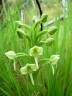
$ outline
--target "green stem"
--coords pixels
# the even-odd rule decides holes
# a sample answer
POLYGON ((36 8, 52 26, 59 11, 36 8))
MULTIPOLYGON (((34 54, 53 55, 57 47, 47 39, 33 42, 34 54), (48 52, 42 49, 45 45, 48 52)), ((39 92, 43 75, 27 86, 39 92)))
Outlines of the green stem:
POLYGON ((16 63, 14 59, 14 71, 16 71, 16 63))
POLYGON ((30 78, 33 85, 34 85, 34 81, 33 78, 32 73, 29 73, 30 78))
POLYGON ((34 57, 37 68, 38 70, 39 68, 37 57, 34 57))
POLYGON ((54 71, 54 66, 52 65, 51 64, 52 70, 53 76, 55 72, 54 71))

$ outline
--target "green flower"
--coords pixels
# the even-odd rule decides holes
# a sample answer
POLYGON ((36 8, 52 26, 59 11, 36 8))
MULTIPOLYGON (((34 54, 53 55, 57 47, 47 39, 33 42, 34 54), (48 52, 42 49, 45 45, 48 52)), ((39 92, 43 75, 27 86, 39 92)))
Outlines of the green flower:
POLYGON ((24 74, 30 73, 37 70, 37 68, 35 64, 26 64, 26 66, 21 68, 20 71, 23 75, 24 74))
POLYGON ((33 79, 32 72, 37 70, 37 68, 35 64, 26 64, 26 66, 21 68, 20 71, 22 74, 25 74, 29 73, 30 78, 33 85, 34 85, 34 80, 33 79))
POLYGON ((35 46, 31 48, 29 52, 30 56, 34 56, 35 61, 37 68, 38 70, 39 68, 38 63, 38 59, 37 59, 39 55, 42 55, 43 53, 43 48, 41 47, 35 46))
POLYGON ((9 51, 4 54, 10 59, 15 59, 16 57, 16 53, 13 51, 9 51))
POLYGON ((10 59, 13 59, 14 61, 13 66, 14 64, 14 69, 16 72, 16 63, 15 59, 16 57, 16 53, 13 51, 9 51, 4 54, 10 59))
POLYGON ((54 64, 55 66, 60 58, 59 55, 52 55, 50 58, 50 62, 52 69, 53 76, 55 72, 54 71, 54 64))
POLYGON ((30 56, 38 57, 38 56, 43 54, 43 48, 41 47, 35 46, 31 48, 29 52, 30 56))
POLYGON ((59 55, 52 55, 50 58, 50 63, 53 65, 57 64, 58 60, 60 59, 59 55))

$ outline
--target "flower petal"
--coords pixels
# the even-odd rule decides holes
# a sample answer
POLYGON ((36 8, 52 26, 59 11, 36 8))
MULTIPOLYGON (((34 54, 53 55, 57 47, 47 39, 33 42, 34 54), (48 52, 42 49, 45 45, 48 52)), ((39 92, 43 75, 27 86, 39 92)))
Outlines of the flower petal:
POLYGON ((26 74, 27 73, 27 69, 26 66, 21 68, 20 67, 20 71, 22 74, 26 74))
POLYGON ((4 54, 10 59, 15 59, 16 55, 17 54, 13 51, 9 51, 4 54))

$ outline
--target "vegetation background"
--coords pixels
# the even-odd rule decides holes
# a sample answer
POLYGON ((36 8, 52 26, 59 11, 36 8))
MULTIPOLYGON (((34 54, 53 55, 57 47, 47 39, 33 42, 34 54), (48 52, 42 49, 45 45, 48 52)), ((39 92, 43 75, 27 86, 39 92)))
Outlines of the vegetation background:
MULTIPOLYGON (((37 76, 37 74, 34 74, 35 86, 32 85, 30 81, 30 78, 26 75, 22 76, 19 70, 20 67, 24 65, 25 65, 26 59, 21 59, 17 61, 17 70, 18 71, 14 72, 12 63, 14 62, 9 60, 8 60, 4 53, 10 50, 14 50, 16 52, 27 52, 28 50, 28 43, 24 40, 19 39, 16 32, 17 28, 16 24, 15 23, 16 20, 21 20, 20 13, 22 7, 23 7, 24 15, 24 23, 29 24, 27 25, 32 25, 32 18, 35 14, 36 15, 39 17, 39 11, 37 5, 32 3, 31 0, 29 0, 29 2, 26 0, 24 1, 24 5, 20 0, 16 2, 14 1, 16 0, 9 0, 10 4, 8 3, 3 3, 3 9, 0 15, 1 16, 0 23, 0 96, 72 96, 72 15, 71 11, 72 7, 72 1, 69 0, 68 3, 68 18, 64 18, 61 22, 60 18, 58 21, 57 18, 57 17, 63 14, 63 10, 62 6, 61 1, 53 0, 39 0, 42 10, 44 14, 48 14, 48 22, 53 19, 55 19, 55 23, 54 21, 53 25, 47 26, 45 26, 45 29, 47 29, 51 26, 55 25, 58 29, 54 36, 54 44, 51 46, 47 48, 43 48, 45 49, 44 54, 44 56, 48 58, 49 57, 53 54, 60 54, 60 59, 58 63, 58 66, 55 72, 55 75, 53 76, 51 69, 49 65, 46 65, 45 68, 41 68, 43 69, 39 71, 43 73, 41 75, 37 76)), ((25 28, 24 30, 27 32, 27 31, 25 28)))

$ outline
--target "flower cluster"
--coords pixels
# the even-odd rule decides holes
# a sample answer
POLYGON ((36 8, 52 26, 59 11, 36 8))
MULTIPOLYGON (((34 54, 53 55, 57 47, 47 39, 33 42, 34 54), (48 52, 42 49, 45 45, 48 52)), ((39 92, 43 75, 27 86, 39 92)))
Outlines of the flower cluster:
POLYGON ((55 66, 60 58, 60 56, 58 55, 53 55, 49 58, 46 59, 44 58, 45 59, 39 58, 42 60, 38 61, 39 56, 40 57, 42 57, 40 56, 44 54, 43 53, 44 49, 43 49, 42 45, 45 44, 45 46, 51 46, 53 44, 54 40, 54 39, 50 37, 48 38, 45 39, 47 40, 43 40, 42 35, 43 37, 45 33, 46 34, 52 35, 56 32, 57 28, 57 27, 54 26, 48 29, 49 30, 44 30, 40 32, 38 32, 38 27, 40 26, 37 26, 41 23, 45 23, 47 20, 47 15, 43 14, 39 20, 35 15, 33 18, 34 25, 32 29, 30 26, 29 26, 20 21, 16 21, 16 23, 18 26, 17 33, 20 39, 21 37, 21 39, 26 38, 28 40, 30 49, 27 51, 29 51, 29 55, 28 55, 25 53, 16 53, 13 51, 9 51, 4 54, 10 59, 13 59, 14 63, 13 62, 15 72, 16 70, 16 58, 21 57, 25 57, 29 58, 33 57, 35 62, 34 61, 34 65, 33 63, 29 63, 27 62, 26 66, 25 66, 21 68, 20 67, 20 72, 23 74, 29 74, 32 84, 34 85, 34 82, 32 74, 33 71, 36 71, 40 69, 39 66, 39 62, 43 60, 46 62, 47 61, 48 61, 47 63, 51 65, 53 74, 53 76, 55 72, 54 71, 54 64, 55 66), (22 29, 23 27, 27 29, 27 30, 32 34, 30 35, 34 37, 31 37, 22 29))

